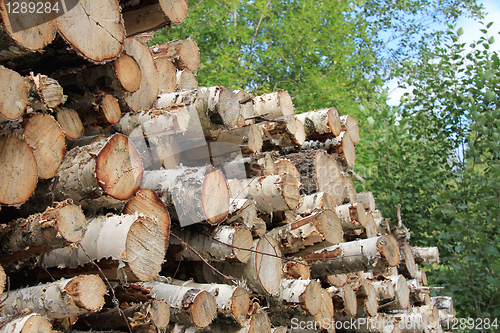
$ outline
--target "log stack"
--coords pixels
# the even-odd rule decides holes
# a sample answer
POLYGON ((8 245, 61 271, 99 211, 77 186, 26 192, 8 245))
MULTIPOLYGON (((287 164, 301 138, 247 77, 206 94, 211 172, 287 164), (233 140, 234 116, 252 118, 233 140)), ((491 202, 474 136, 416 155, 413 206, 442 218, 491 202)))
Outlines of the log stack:
POLYGON ((0 287, 2 298, 0 332, 80 331, 171 332, 438 332, 454 321, 452 298, 430 298, 426 275, 418 264, 439 262, 438 249, 410 247, 409 235, 400 218, 392 230, 377 209, 372 192, 357 193, 354 182, 363 180, 352 170, 360 131, 355 117, 341 114, 333 107, 296 115, 290 94, 282 90, 258 96, 221 86, 199 87, 195 79, 201 56, 192 37, 149 47, 144 44, 158 28, 182 23, 187 14, 187 0, 79 0, 49 19, 27 15, 17 23, 6 12, 4 1, 0 1, 0 78, 10 90, 0 90, 0 287), (14 25, 31 20, 22 30, 14 25))

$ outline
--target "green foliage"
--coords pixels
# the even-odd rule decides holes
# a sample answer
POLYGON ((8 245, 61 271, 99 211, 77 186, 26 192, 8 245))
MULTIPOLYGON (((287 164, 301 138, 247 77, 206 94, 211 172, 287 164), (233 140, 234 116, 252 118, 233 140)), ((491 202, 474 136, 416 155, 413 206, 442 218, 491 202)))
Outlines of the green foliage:
POLYGON ((367 30, 367 23, 355 10, 355 2, 340 2, 335 0, 315 1, 267 1, 258 0, 248 2, 230 1, 223 3, 208 1, 190 3, 188 19, 181 25, 159 31, 152 43, 161 43, 172 39, 192 36, 199 46, 202 59, 198 78, 201 85, 222 85, 237 89, 245 89, 250 92, 260 94, 283 89, 289 91, 298 110, 307 111, 316 108, 335 106, 347 112, 354 110, 356 100, 372 98, 374 86, 382 84, 373 74, 377 69, 378 61, 372 47, 373 36, 367 30))
POLYGON ((466 53, 466 45, 460 42, 461 28, 456 33, 448 32, 451 42, 440 46, 420 60, 406 65, 403 87, 413 90, 405 95, 399 108, 382 107, 377 111, 366 111, 366 116, 373 119, 357 149, 359 164, 379 166, 377 172, 367 179, 385 216, 395 217, 397 203, 402 203, 402 213, 404 224, 412 230, 412 244, 427 246, 439 245, 442 264, 434 266, 428 275, 432 285, 446 287, 437 293, 453 296, 456 309, 459 317, 498 317, 500 313, 500 254, 499 250, 500 202, 500 100, 499 55, 489 51, 489 46, 495 40, 486 33, 472 46, 472 51, 466 53))

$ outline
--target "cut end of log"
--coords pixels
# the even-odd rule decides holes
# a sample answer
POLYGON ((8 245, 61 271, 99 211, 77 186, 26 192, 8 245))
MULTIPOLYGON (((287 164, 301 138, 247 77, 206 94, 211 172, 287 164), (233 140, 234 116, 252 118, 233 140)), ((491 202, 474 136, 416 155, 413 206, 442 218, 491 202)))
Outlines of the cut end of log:
POLYGON ((106 294, 107 290, 105 285, 101 278, 97 275, 81 275, 72 279, 64 288, 64 289, 72 298, 77 306, 83 309, 94 312, 95 311, 99 311, 105 303, 104 296, 106 294))
POLYGON ((117 199, 124 200, 130 198, 138 190, 142 180, 143 168, 140 156, 137 150, 132 143, 126 136, 119 134, 114 134, 97 156, 96 167, 96 175, 99 182, 105 193, 117 199))
POLYGON ((195 298, 189 306, 189 310, 191 314, 191 318, 194 325, 198 327, 207 327, 212 322, 216 315, 217 307, 216 301, 214 297, 206 291, 201 291, 195 298))
POLYGON ((24 140, 17 136, 13 135, 0 137, 0 179, 3 179, 0 183, 0 203, 6 205, 18 205, 27 201, 35 189, 38 181, 38 170, 36 160, 32 150, 24 140))
POLYGON ((289 115, 293 115, 295 110, 293 104, 292 99, 288 92, 283 90, 278 90, 279 103, 284 116, 289 115))
POLYGON ((101 110, 106 120, 110 124, 116 124, 120 121, 121 117, 121 109, 118 101, 114 96, 107 94, 102 98, 100 105, 101 110))
POLYGON ((328 125, 334 136, 338 136, 342 130, 341 126, 340 117, 336 108, 330 108, 328 114, 328 125))
POLYGON ((354 117, 350 115, 345 115, 340 117, 341 122, 342 130, 348 132, 351 138, 354 145, 358 144, 359 138, 359 127, 355 117, 354 117))
POLYGON ((5 289, 6 279, 6 275, 4 270, 2 266, 0 266, 0 294, 4 294, 3 293, 5 289))
POLYGON ((188 10, 188 0, 160 0, 159 2, 162 9, 164 13, 169 19, 172 24, 178 24, 183 22, 187 16, 188 10))
POLYGON ((286 173, 281 175, 282 184, 283 198, 289 209, 294 210, 298 207, 300 200, 300 192, 297 181, 296 176, 286 173))
POLYGON ((134 92, 139 89, 141 82, 142 77, 141 74, 141 70, 139 65, 135 59, 131 57, 126 54, 122 54, 118 59, 113 62, 113 67, 117 77, 120 83, 125 90, 129 92, 134 92))
MULTIPOLYGON (((28 87, 23 77, 16 72, 15 72, 0 65, 0 81, 5 87, 9 87, 9 89, 4 89, 0 94, 0 116, 2 116, 8 120, 14 120, 20 118, 23 114, 27 105, 29 92, 28 87)), ((6 11, 1 11, 2 15, 6 11)), ((0 4, 4 5, 3 0, 0 4)))
POLYGON ((37 163, 38 173, 38 177, 42 179, 46 179, 54 177, 58 168, 61 164, 66 153, 65 136, 61 128, 55 119, 51 115, 45 114, 38 114, 29 118, 24 130, 24 140, 32 147, 37 163))
POLYGON ((322 304, 323 302, 322 297, 322 293, 323 289, 321 287, 320 283, 314 280, 312 280, 307 286, 302 294, 299 298, 301 304, 302 304, 303 308, 307 310, 311 315, 315 315, 321 311, 322 304))
POLYGON ((386 236, 381 236, 377 243, 377 247, 383 259, 389 267, 394 267, 398 265, 400 261, 400 254, 398 244, 394 236, 390 235, 384 235, 386 236))
POLYGON ((317 151, 315 158, 315 163, 316 181, 318 185, 318 191, 329 193, 336 205, 340 205, 344 198, 344 188, 343 181, 340 170, 338 166, 336 161, 324 151, 317 151))
POLYGON ((155 220, 165 239, 165 246, 167 247, 169 243, 170 217, 165 205, 153 190, 140 188, 135 194, 126 204, 122 212, 124 214, 131 214, 138 213, 149 217, 155 220))
POLYGON ((277 242, 269 235, 264 235, 258 242, 255 249, 258 253, 255 253, 255 267, 258 279, 262 288, 270 295, 274 295, 278 293, 280 288, 280 283, 282 276, 282 264, 281 253, 277 242))
POLYGON ((229 208, 229 192, 226 179, 223 173, 214 168, 205 175, 202 192, 202 205, 208 222, 213 225, 216 225, 225 220, 228 214, 229 208), (214 195, 215 192, 218 195, 214 195))
POLYGON ((151 313, 153 323, 158 329, 163 330, 167 327, 170 321, 170 309, 168 305, 163 301, 157 300, 153 300, 151 303, 150 313, 151 313))
POLYGON ((322 288, 321 293, 321 305, 320 309, 317 314, 314 315, 315 321, 320 322, 323 329, 328 329, 329 325, 333 322, 334 309, 334 305, 331 297, 328 291, 322 288))
POLYGON ((58 112, 56 118, 62 130, 68 139, 76 140, 82 137, 84 132, 84 126, 76 110, 65 108, 61 108, 58 112))
POLYGON ((234 254, 235 258, 238 262, 245 263, 248 261, 252 253, 243 249, 251 249, 253 245, 253 240, 251 231, 245 226, 236 226, 234 232, 232 245, 238 247, 234 249, 234 254))
POLYGON ((317 223, 316 226, 323 236, 325 240, 328 244, 328 246, 335 245, 341 243, 343 239, 342 225, 340 219, 334 211, 328 210, 324 210, 316 219, 317 223))
POLYGON ((131 227, 126 239, 126 260, 131 270, 140 281, 149 281, 156 277, 160 271, 164 260, 165 252, 165 248, 164 235, 152 219, 144 216, 139 216, 131 227))
POLYGON ((357 313, 357 300, 355 291, 352 288, 350 284, 346 284, 343 288, 343 295, 344 309, 347 315, 350 316, 355 317, 357 313))
POLYGON ((16 323, 12 322, 14 327, 11 327, 12 331, 8 329, 6 332, 34 333, 53 333, 52 326, 47 318, 43 316, 36 314, 30 314, 28 318, 24 317, 19 319, 16 323))
POLYGON ((45 214, 45 216, 49 217, 55 217, 58 231, 65 240, 72 243, 81 241, 83 230, 86 224, 86 218, 81 208, 78 206, 72 204, 68 204, 60 208, 53 209, 49 208, 45 214))
POLYGON ((80 0, 71 10, 57 18, 57 29, 60 34, 73 48, 79 54, 91 61, 97 63, 102 63, 116 59, 120 54, 122 50, 122 44, 125 37, 125 33, 118 1, 114 0, 104 0, 97 3, 90 0, 80 0))
POLYGON ((237 287, 234 291, 231 297, 231 312, 234 318, 239 325, 244 325, 247 316, 252 303, 250 299, 250 295, 248 291, 241 287, 237 287))
POLYGON ((174 92, 177 84, 176 79, 177 76, 175 67, 169 59, 165 58, 156 58, 155 61, 159 76, 160 81, 159 86, 159 94, 164 94, 174 92))

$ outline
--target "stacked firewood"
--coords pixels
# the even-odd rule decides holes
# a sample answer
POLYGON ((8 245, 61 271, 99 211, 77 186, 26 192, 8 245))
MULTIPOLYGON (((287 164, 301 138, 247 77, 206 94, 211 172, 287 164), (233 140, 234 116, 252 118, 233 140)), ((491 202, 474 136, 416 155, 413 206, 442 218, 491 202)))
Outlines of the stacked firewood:
POLYGON ((197 44, 190 38, 147 47, 153 30, 182 22, 188 13, 186 0, 82 0, 65 3, 64 13, 49 20, 33 13, 21 17, 31 24, 19 31, 4 1, 0 1, 0 81, 5 83, 0 93, 0 293, 2 297, 0 332, 108 331, 153 332, 310 332, 319 331, 394 332, 438 332, 454 321, 452 299, 444 297, 431 299, 425 272, 417 264, 439 262, 438 248, 418 248, 409 246, 410 235, 399 217, 392 229, 377 209, 371 192, 357 193, 354 181, 364 182, 353 170, 360 128, 352 115, 341 115, 332 107, 296 115, 290 95, 282 90, 258 96, 220 86, 199 88, 195 76, 200 62, 197 44))

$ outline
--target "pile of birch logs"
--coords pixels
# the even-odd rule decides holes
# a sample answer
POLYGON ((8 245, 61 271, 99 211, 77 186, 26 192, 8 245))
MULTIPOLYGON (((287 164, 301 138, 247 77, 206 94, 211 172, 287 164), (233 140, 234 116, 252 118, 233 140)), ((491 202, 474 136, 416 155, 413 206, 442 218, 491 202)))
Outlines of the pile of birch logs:
POLYGON ((450 297, 431 298, 425 272, 417 266, 439 262, 438 248, 410 247, 410 235, 399 216, 392 229, 380 213, 370 192, 356 193, 355 182, 364 182, 353 170, 360 129, 351 115, 340 116, 334 107, 296 114, 290 95, 282 90, 259 96, 221 86, 199 87, 195 77, 200 60, 196 42, 190 38, 147 47, 154 30, 184 21, 187 14, 187 0, 85 0, 66 2, 65 13, 50 20, 27 12, 21 19, 31 24, 20 32, 8 14, 5 0, 0 5, 0 123, 0 332, 75 332, 80 331, 177 332, 440 332, 455 319, 450 297))

